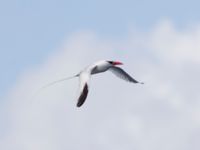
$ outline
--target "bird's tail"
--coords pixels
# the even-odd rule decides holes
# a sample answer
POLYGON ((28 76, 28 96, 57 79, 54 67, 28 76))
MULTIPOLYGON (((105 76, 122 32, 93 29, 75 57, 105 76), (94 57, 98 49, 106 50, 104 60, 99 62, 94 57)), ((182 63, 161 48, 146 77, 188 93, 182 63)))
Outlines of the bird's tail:
POLYGON ((60 79, 49 83, 40 88, 41 89, 43 89, 53 85, 60 82, 74 78, 79 76, 79 74, 78 74, 74 76, 73 76, 60 79))
POLYGON ((38 90, 34 95, 34 97, 40 93, 40 92, 46 88, 55 84, 66 80, 70 80, 71 79, 79 76, 79 74, 76 74, 76 75, 69 77, 63 78, 49 83, 45 85, 39 89, 38 90))

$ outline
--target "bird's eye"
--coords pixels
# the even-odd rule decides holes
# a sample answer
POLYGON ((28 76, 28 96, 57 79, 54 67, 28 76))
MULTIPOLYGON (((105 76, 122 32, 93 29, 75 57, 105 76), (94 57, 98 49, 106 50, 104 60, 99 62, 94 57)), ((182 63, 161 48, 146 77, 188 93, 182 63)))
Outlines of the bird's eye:
POLYGON ((113 65, 113 61, 106 61, 109 63, 112 65, 113 65))

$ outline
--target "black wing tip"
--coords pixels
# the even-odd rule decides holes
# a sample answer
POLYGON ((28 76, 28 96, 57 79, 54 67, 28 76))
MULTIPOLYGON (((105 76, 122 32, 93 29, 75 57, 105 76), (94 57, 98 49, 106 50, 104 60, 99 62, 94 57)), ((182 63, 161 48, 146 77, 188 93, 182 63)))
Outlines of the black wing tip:
POLYGON ((80 107, 83 106, 79 103, 78 102, 76 106, 78 107, 80 107))
POLYGON ((78 108, 82 106, 83 105, 77 105, 79 104, 76 105, 78 108))
POLYGON ((144 82, 137 82, 137 84, 144 84, 144 82))
POLYGON ((84 88, 78 100, 78 102, 76 106, 79 107, 81 107, 84 103, 86 99, 88 92, 88 86, 89 85, 85 84, 84 88))
POLYGON ((130 80, 132 81, 128 81, 136 84, 144 84, 144 82, 140 82, 135 80, 130 80))
POLYGON ((135 84, 142 84, 143 86, 144 82, 138 82, 135 84))

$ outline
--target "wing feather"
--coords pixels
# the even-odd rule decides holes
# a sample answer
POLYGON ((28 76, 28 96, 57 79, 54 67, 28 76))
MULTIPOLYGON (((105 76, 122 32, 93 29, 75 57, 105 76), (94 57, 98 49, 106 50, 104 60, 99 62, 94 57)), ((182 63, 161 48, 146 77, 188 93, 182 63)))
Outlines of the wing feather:
POLYGON ((88 93, 88 86, 89 85, 85 84, 84 88, 81 94, 78 99, 77 106, 77 107, 81 107, 84 103, 87 97, 88 93))
POLYGON ((82 72, 79 77, 80 82, 79 89, 79 94, 77 103, 77 107, 81 107, 84 103, 87 97, 89 90, 89 85, 90 75, 92 75, 88 72, 82 72))
POLYGON ((122 69, 118 67, 111 67, 109 70, 113 73, 118 77, 126 81, 134 83, 141 83, 139 82, 133 78, 127 73, 122 69))

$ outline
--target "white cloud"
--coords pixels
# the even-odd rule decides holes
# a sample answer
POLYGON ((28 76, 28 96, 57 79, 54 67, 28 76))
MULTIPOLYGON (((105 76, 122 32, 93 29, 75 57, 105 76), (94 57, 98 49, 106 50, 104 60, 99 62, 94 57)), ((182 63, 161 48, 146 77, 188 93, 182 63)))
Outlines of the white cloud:
POLYGON ((200 105, 199 100, 200 96, 198 91, 200 83, 199 79, 200 71, 198 70, 200 54, 198 50, 200 37, 199 26, 194 29, 188 29, 181 31, 177 31, 170 22, 164 21, 159 24, 151 31, 147 33, 141 32, 134 32, 125 39, 117 40, 99 38, 95 33, 88 31, 76 33, 67 39, 64 46, 47 58, 45 63, 24 73, 7 96, 5 105, 0 119, 3 124, 0 130, 3 134, 0 137, 0 149, 9 150, 19 150, 23 149, 28 150, 64 150, 68 149, 72 150, 83 149, 113 149, 120 150, 124 149, 149 150, 186 150, 191 149, 196 150, 200 148, 198 140, 200 137, 200 105), (132 85, 113 77, 112 73, 108 73, 92 77, 91 88, 88 98, 84 106, 79 109, 75 107, 76 101, 76 90, 78 86, 78 80, 75 79, 61 83, 46 89, 37 96, 34 101, 30 98, 37 89, 46 83, 66 76, 70 76, 78 72, 81 68, 90 63, 100 59, 108 59, 121 60, 125 63, 124 68, 137 79, 145 81, 145 85, 132 85))
POLYGON ((199 34, 200 36, 200 27, 198 26, 191 28, 186 29, 183 31, 179 31, 175 29, 172 23, 168 21, 164 21, 159 24, 155 28, 150 35, 151 38, 149 46, 157 53, 157 55, 161 57, 161 59, 165 58, 170 61, 173 61, 173 63, 181 63, 189 61, 190 62, 199 63, 200 61, 199 57, 200 55, 200 42, 199 44, 200 39, 199 34))

